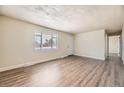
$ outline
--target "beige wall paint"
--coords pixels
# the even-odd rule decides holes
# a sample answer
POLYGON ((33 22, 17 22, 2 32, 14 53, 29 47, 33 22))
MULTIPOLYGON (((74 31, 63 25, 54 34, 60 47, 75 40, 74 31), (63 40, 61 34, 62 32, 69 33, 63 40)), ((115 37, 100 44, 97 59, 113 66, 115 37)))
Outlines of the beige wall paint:
POLYGON ((106 31, 105 32, 105 58, 107 59, 109 55, 109 37, 106 31))
POLYGON ((2 43, 1 43, 3 38, 2 37, 2 32, 3 34, 2 30, 2 26, 1 22, 2 20, 0 18, 0 27, 1 25, 0 29, 1 33, 0 34, 0 63, 4 62, 3 61, 3 47, 2 43))
POLYGON ((100 59, 104 60, 105 58, 105 30, 99 30, 101 31, 97 30, 99 31, 88 32, 86 33, 82 33, 75 35, 75 54, 80 56, 84 56, 94 58, 100 59))
MULTIPOLYGON (((67 40, 69 35, 72 35, 67 33, 57 31, 59 35, 59 48, 57 50, 53 51, 49 51, 45 52, 41 51, 35 51, 34 48, 34 34, 35 32, 40 30, 41 31, 47 31, 45 32, 54 31, 52 30, 51 30, 27 23, 20 21, 9 18, 8 17, 0 16, 0 68, 5 68, 10 66, 14 66, 22 64, 29 64, 33 62, 38 62, 55 58, 60 57, 67 56, 68 54, 68 44, 67 40)), ((54 32, 56 32, 55 30, 54 32)))
POLYGON ((122 58, 124 64, 124 26, 123 24, 122 35, 122 58))

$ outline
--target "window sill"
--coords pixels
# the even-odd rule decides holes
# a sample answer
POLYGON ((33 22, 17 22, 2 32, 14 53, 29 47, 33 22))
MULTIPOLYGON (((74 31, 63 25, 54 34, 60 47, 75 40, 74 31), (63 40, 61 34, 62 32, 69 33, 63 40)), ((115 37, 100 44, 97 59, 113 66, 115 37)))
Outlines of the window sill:
POLYGON ((52 49, 48 48, 44 48, 40 49, 35 49, 36 51, 43 52, 49 52, 58 50, 58 48, 50 48, 52 49))

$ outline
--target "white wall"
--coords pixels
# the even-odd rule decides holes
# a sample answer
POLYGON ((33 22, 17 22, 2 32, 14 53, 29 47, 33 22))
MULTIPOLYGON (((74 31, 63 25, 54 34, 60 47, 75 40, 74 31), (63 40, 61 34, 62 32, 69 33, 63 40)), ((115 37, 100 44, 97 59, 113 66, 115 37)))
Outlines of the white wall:
POLYGON ((120 46, 119 45, 119 41, 120 43, 119 38, 121 36, 109 36, 109 53, 119 53, 120 46))
POLYGON ((68 42, 67 40, 68 44, 68 55, 73 55, 74 53, 74 35, 68 35, 68 42))
POLYGON ((67 56, 69 54, 68 45, 68 37, 72 36, 71 34, 63 32, 57 31, 52 30, 44 28, 43 27, 31 24, 21 21, 20 21, 6 17, 2 16, 0 16, 0 71, 21 66, 23 66, 36 63, 38 62, 42 62, 48 60, 62 57, 67 56), (57 32, 58 32, 59 38, 58 47, 60 47, 56 50, 48 51, 47 52, 41 51, 35 51, 34 48, 34 35, 36 31, 57 32))
POLYGON ((84 33, 76 34, 75 37, 75 54, 79 56, 82 56, 94 58, 105 60, 105 30, 99 30, 97 31, 88 32, 84 33))

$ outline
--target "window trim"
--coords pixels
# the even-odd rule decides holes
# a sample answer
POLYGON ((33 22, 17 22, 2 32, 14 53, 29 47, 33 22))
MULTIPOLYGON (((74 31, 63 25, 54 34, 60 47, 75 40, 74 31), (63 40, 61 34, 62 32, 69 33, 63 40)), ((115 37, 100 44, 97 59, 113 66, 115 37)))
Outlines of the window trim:
MULTIPOLYGON (((58 33, 47 33, 39 32, 35 32, 35 36, 36 38, 36 33, 41 33, 41 41, 40 48, 37 48, 35 45, 35 50, 41 50, 47 52, 45 51, 57 50, 58 48, 58 33), (52 40, 54 38, 55 38, 54 36, 53 38, 54 34, 56 37, 56 49, 55 47, 54 49, 51 41, 51 48, 43 48, 43 43, 42 45, 43 40, 42 42, 43 35, 42 37, 43 34, 47 35, 51 35, 52 40)), ((35 40, 35 42, 36 42, 36 41, 35 40)))

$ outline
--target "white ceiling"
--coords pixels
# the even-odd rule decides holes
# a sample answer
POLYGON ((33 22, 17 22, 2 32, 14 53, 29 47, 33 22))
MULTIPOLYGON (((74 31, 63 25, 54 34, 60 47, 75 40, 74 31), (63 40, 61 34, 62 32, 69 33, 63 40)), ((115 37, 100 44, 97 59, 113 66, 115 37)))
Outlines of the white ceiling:
POLYGON ((76 33, 90 31, 101 29, 106 29, 112 32, 118 31, 122 29, 122 25, 124 21, 124 7, 122 6, 117 5, 113 6, 111 5, 107 6, 103 5, 97 6, 99 5, 91 5, 87 6, 87 5, 74 6, 68 5, 69 6, 55 5, 39 5, 30 6, 32 5, 20 6, 10 6, 4 5, 6 6, 0 6, 0 14, 22 20, 30 22, 36 24, 48 27, 54 29, 63 31, 71 33, 76 33))

